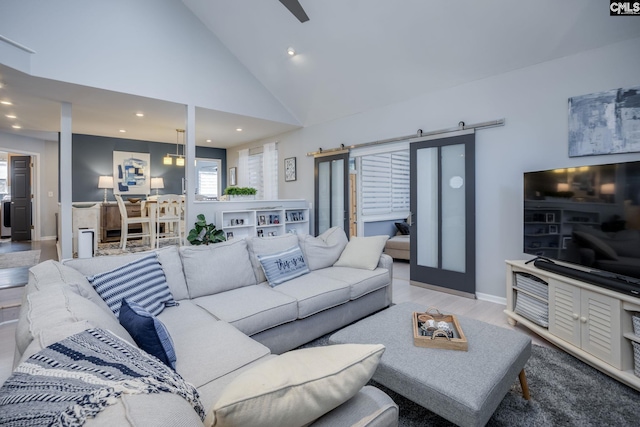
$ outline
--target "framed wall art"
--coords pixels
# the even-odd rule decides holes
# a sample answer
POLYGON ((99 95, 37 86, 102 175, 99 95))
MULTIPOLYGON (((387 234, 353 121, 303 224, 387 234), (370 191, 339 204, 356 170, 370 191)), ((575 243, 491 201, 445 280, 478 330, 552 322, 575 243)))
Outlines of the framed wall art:
POLYGON ((296 174, 296 160, 295 156, 290 158, 286 158, 284 161, 285 177, 285 182, 294 181, 297 179, 296 174))
POLYGON ((629 88, 623 88, 569 98, 569 157, 621 153, 640 152, 640 138, 638 138, 640 131, 640 86, 629 88))
POLYGON ((113 158, 114 194, 146 195, 150 193, 150 153, 145 153, 114 151, 113 158))

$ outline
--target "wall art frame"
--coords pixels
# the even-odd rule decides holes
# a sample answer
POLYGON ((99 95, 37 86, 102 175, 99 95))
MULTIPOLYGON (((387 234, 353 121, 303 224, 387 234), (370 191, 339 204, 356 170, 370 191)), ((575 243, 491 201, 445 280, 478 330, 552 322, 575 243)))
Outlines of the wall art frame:
POLYGON ((146 195, 150 194, 150 154, 146 153, 113 151, 113 160, 114 194, 139 195, 146 195))
POLYGON ((296 157, 293 157, 289 158, 285 158, 284 163, 285 182, 296 181, 297 177, 296 164, 296 157))
POLYGON ((569 157, 636 152, 640 152, 640 100, 640 86, 628 88, 622 88, 569 98, 568 102, 569 110, 569 133, 568 137, 569 157))

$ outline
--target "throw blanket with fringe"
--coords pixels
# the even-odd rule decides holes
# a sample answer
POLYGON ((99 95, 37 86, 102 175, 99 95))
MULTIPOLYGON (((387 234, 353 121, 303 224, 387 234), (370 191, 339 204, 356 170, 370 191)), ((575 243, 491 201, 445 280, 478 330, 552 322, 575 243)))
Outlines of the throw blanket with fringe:
POLYGON ((168 392, 176 394, 187 400, 203 420, 205 414, 196 389, 173 370, 160 361, 117 337, 108 331, 96 328, 86 330, 47 347, 20 364, 0 389, 0 418, 2 426, 37 426, 44 425, 67 426, 80 426, 90 417, 94 417, 107 406, 114 404, 122 394, 135 394, 168 392))

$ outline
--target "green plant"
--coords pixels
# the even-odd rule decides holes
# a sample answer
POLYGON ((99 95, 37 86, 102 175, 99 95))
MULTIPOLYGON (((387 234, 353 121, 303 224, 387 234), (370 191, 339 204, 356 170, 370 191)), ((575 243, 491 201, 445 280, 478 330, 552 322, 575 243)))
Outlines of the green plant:
POLYGON ((189 232, 187 239, 192 245, 199 245, 203 244, 207 245, 211 243, 218 243, 226 240, 224 234, 223 230, 217 230, 214 224, 207 224, 203 214, 199 214, 193 228, 189 232))
POLYGON ((255 188, 249 187, 227 187, 224 191, 225 196, 226 195, 254 195, 258 192, 255 188))

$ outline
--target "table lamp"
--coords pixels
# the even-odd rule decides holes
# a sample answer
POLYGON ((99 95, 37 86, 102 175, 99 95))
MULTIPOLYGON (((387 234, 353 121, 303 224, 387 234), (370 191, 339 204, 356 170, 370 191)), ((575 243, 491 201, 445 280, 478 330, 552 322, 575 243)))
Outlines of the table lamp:
POLYGON ((107 203, 107 189, 112 188, 113 188, 113 177, 111 176, 101 176, 99 177, 98 188, 100 189, 104 189, 104 203, 107 203))
POLYGON ((159 193, 159 189, 164 189, 164 182, 162 177, 158 177, 154 178, 151 178, 151 189, 155 189, 156 191, 156 195, 160 194, 159 193))

